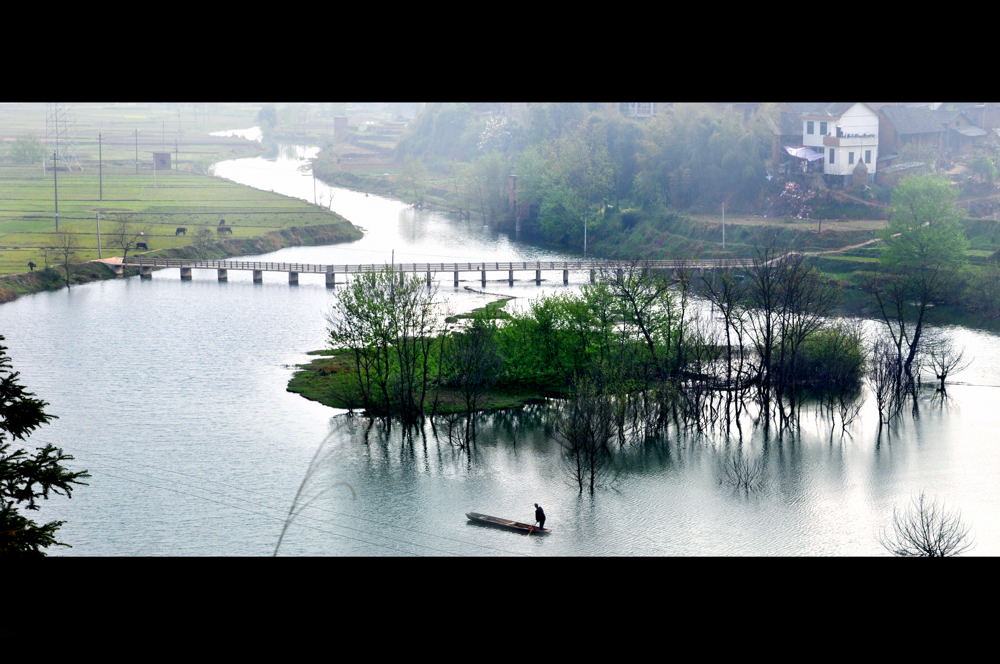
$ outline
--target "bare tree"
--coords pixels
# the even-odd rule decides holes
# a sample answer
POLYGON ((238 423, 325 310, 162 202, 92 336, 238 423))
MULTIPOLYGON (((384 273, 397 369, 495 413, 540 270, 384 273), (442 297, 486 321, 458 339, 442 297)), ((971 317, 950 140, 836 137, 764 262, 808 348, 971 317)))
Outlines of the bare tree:
POLYGON ((668 347, 672 334, 679 324, 678 305, 668 275, 652 273, 639 263, 603 276, 612 297, 618 301, 624 321, 623 330, 634 329, 647 347, 650 359, 657 371, 664 372, 668 367, 662 366, 664 346, 668 347))
POLYGON ((962 520, 958 511, 948 511, 936 500, 929 500, 922 491, 918 498, 914 499, 909 510, 902 512, 894 508, 893 515, 893 531, 890 535, 883 531, 880 536, 880 544, 895 556, 918 557, 946 557, 957 556, 973 546, 973 542, 969 540, 969 528, 962 520))
POLYGON ((55 234, 54 249, 59 257, 59 262, 63 269, 63 277, 66 287, 69 288, 71 284, 72 262, 76 258, 76 254, 78 247, 78 241, 76 235, 65 231, 55 234))
POLYGON ((596 488, 607 481, 613 469, 613 459, 610 443, 616 433, 613 403, 609 395, 600 393, 589 383, 578 381, 573 399, 568 401, 557 429, 557 436, 563 448, 563 458, 570 475, 582 494, 586 486, 592 495, 596 488))
POLYGON ((126 213, 115 215, 112 230, 106 235, 109 245, 121 250, 123 263, 127 260, 128 253, 135 248, 148 232, 148 226, 140 226, 136 223, 132 214, 126 213))
POLYGON ((749 492, 764 487, 764 465, 762 457, 752 460, 747 458, 741 453, 735 453, 727 457, 723 465, 723 477, 722 482, 739 489, 749 492))
POLYGON ((926 353, 930 363, 930 367, 939 383, 938 392, 946 392, 945 382, 949 375, 963 371, 971 365, 972 360, 964 357, 964 349, 956 348, 952 340, 938 335, 927 341, 926 353))
POLYGON ((868 366, 868 375, 879 413, 879 433, 883 425, 890 422, 900 413, 905 397, 906 384, 903 368, 903 361, 894 342, 888 338, 880 337, 873 345, 868 366))

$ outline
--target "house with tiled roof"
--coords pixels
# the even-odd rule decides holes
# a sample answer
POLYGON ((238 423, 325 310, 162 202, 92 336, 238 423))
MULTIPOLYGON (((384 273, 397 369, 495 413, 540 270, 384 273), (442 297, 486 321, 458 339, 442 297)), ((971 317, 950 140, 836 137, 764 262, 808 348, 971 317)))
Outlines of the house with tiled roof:
POLYGON ((821 172, 831 184, 846 184, 852 180, 871 182, 875 176, 879 151, 879 115, 870 105, 857 102, 812 103, 787 103, 780 108, 773 131, 780 131, 781 138, 788 141, 782 146, 786 154, 799 162, 804 172, 821 172), (788 133, 795 128, 795 135, 788 133))
POLYGON ((989 134, 969 115, 976 115, 963 109, 951 110, 941 107, 920 107, 905 105, 888 105, 878 110, 881 118, 880 140, 886 160, 891 160, 904 151, 930 150, 941 156, 953 155, 967 150, 979 144, 989 134))

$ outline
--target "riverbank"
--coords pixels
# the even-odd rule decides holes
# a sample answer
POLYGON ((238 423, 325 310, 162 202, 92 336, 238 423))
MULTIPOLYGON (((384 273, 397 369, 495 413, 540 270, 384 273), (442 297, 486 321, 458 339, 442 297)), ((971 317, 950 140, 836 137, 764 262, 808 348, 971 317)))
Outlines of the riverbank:
MULTIPOLYGON (((266 254, 286 247, 328 245, 355 241, 363 236, 362 232, 345 219, 339 217, 338 223, 303 227, 291 227, 265 233, 261 236, 214 241, 143 253, 151 257, 197 259, 221 259, 236 256, 266 254)), ((20 296, 40 292, 58 290, 66 286, 62 268, 51 267, 27 273, 0 277, 0 304, 12 301, 20 296)), ((98 261, 70 265, 70 286, 119 277, 109 265, 98 261)), ((126 268, 125 276, 133 276, 139 272, 134 268, 126 268)))

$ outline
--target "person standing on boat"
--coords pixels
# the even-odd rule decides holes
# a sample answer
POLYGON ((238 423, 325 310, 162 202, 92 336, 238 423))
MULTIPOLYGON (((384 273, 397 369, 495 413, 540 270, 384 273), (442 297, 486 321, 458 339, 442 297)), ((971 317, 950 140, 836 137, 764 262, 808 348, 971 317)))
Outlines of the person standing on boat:
POLYGON ((544 524, 546 519, 545 514, 542 508, 536 503, 534 505, 536 509, 535 514, 535 520, 539 525, 539 529, 544 529, 544 524))

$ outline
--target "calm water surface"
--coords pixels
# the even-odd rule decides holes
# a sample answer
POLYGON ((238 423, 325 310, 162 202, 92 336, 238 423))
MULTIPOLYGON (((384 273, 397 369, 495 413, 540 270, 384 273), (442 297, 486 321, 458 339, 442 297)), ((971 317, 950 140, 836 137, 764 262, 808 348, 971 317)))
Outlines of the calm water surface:
MULTIPOLYGON (((582 497, 566 476, 545 418, 535 411, 495 415, 471 457, 425 431, 405 440, 398 427, 389 431, 284 391, 294 364, 307 361, 306 351, 323 347, 330 294, 319 275, 301 275, 299 287, 289 287, 283 274, 265 274, 265 283, 255 286, 248 273, 232 272, 224 284, 210 271, 195 271, 192 282, 180 282, 178 270, 163 270, 149 280, 108 281, 25 297, 0 307, 0 330, 26 386, 51 403, 48 410, 60 417, 32 439, 60 445, 94 476, 68 500, 56 497, 36 517, 67 520, 59 535, 74 548, 53 548, 50 554, 85 556, 259 556, 272 554, 294 500, 297 512, 278 550, 281 555, 434 556, 703 555, 882 555, 876 536, 893 512, 922 489, 960 510, 974 532, 976 555, 1000 554, 999 514, 1000 338, 962 327, 949 330, 977 359, 941 403, 928 398, 917 421, 906 420, 893 435, 878 442, 871 406, 844 436, 820 419, 806 418, 800 437, 779 442, 748 431, 741 446, 766 461, 767 483, 750 496, 721 484, 720 462, 740 442, 690 436, 628 453, 626 470, 613 487, 582 497), (531 521, 535 501, 544 505, 553 535, 541 539, 467 525, 464 512, 475 511, 531 521)), ((315 199, 367 230, 364 239, 346 246, 286 248, 261 259, 313 263, 556 259, 563 255, 522 245, 479 224, 412 210, 400 202, 316 184, 315 199)), ((314 185, 306 160, 315 148, 288 148, 275 159, 242 159, 216 165, 219 176, 313 201, 314 185)), ((448 274, 440 287, 444 308, 462 312, 495 298, 465 290, 480 287, 476 273, 455 290, 448 274)), ((520 301, 565 289, 556 273, 548 283, 489 281, 486 292, 515 294, 520 301)), ((570 276, 577 286, 587 275, 570 276)))

